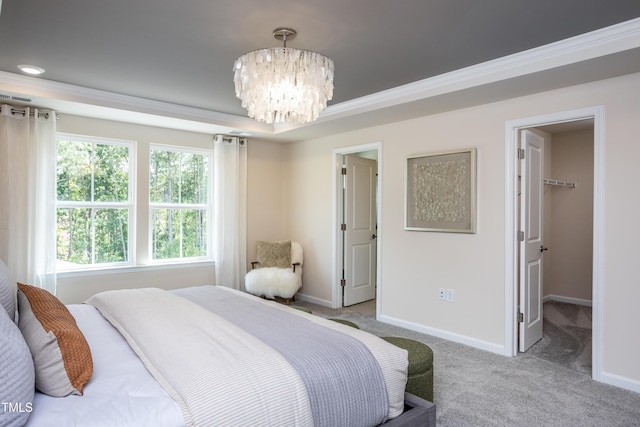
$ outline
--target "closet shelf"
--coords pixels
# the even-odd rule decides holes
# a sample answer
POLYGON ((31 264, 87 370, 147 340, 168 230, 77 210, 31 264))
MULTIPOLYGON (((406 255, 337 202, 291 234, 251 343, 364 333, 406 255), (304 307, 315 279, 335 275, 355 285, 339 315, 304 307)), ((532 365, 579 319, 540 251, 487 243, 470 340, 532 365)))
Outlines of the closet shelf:
POLYGON ((576 183, 574 182, 569 182, 550 179, 544 179, 543 182, 545 185, 558 186, 573 188, 576 188, 576 183))

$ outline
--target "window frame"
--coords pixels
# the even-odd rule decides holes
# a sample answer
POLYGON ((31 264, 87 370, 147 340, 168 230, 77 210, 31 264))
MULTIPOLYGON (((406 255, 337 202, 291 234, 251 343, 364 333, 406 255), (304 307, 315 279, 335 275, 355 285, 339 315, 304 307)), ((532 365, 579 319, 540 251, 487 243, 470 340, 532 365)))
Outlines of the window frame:
POLYGON ((147 221, 148 223, 148 248, 147 255, 149 264, 153 265, 195 263, 206 261, 213 261, 213 217, 214 213, 213 204, 213 150, 201 148, 181 146, 153 142, 149 144, 148 151, 147 195, 148 211, 147 221), (206 197, 207 201, 205 204, 183 203, 151 202, 151 154, 153 150, 200 155, 207 157, 207 188, 206 197), (207 219, 206 254, 202 256, 159 259, 153 259, 153 215, 154 209, 171 209, 180 211, 187 210, 197 210, 205 208, 207 219))
MULTIPOLYGON (((108 136, 95 136, 82 132, 56 132, 56 141, 63 139, 77 140, 83 142, 101 143, 105 142, 131 144, 129 163, 129 222, 128 247, 129 260, 125 262, 78 265, 72 268, 58 268, 57 274, 59 278, 65 278, 108 274, 131 273, 136 271, 209 266, 213 265, 215 252, 214 207, 214 147, 200 142, 195 143, 178 141, 152 142, 137 134, 133 140, 125 134, 124 138, 112 137, 110 131, 108 136), (177 258, 152 260, 152 234, 151 226, 152 212, 150 204, 150 160, 152 148, 164 150, 166 149, 206 155, 208 159, 207 200, 207 255, 200 257, 177 258)), ((56 213, 59 206, 56 199, 56 213)), ((56 168, 58 162, 56 150, 56 168)), ((122 133, 118 130, 115 135, 122 133)))
MULTIPOLYGON (((57 215, 58 209, 70 208, 97 209, 112 208, 127 209, 128 215, 127 253, 128 257, 127 261, 84 264, 73 264, 73 266, 61 266, 61 261, 57 257, 57 248, 56 250, 57 270, 62 273, 83 271, 102 270, 117 268, 128 268, 136 266, 136 255, 137 251, 135 235, 136 235, 136 221, 137 145, 135 141, 113 138, 109 138, 61 132, 56 132, 56 178, 57 180, 58 153, 57 149, 59 141, 64 140, 92 144, 109 145, 128 148, 129 155, 128 166, 128 179, 127 202, 72 201, 59 200, 57 194, 55 210, 57 229, 57 215)), ((94 189, 94 171, 92 167, 91 186, 92 200, 95 196, 94 189)), ((95 254, 95 234, 92 233, 92 249, 95 254)))

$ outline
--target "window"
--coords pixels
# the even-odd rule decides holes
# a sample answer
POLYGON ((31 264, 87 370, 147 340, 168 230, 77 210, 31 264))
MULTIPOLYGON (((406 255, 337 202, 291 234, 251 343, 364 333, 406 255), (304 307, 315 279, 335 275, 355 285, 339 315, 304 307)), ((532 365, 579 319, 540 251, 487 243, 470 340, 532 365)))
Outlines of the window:
POLYGON ((211 170, 213 151, 203 148, 201 141, 198 148, 180 147, 58 133, 57 138, 57 250, 58 272, 119 267, 134 267, 139 265, 212 261, 212 175, 211 170))
POLYGON ((60 271, 102 265, 131 263, 131 244, 130 240, 133 208, 133 184, 132 180, 133 150, 134 146, 132 142, 109 140, 62 134, 58 134, 56 172, 57 178, 57 257, 60 271))
POLYGON ((150 150, 149 179, 149 190, 151 241, 151 260, 160 260, 206 257, 209 252, 210 220, 211 216, 210 177, 209 169, 210 161, 210 154, 203 151, 191 150, 152 145, 150 150))

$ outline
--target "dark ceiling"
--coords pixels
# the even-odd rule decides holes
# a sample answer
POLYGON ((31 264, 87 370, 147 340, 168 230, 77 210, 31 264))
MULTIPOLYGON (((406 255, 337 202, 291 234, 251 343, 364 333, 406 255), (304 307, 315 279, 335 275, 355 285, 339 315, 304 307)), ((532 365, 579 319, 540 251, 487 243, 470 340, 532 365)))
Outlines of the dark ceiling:
POLYGON ((335 64, 335 87, 333 105, 423 79, 564 39, 635 18, 640 16, 640 0, 306 0, 248 0, 222 1, 200 0, 118 0, 98 1, 76 0, 3 0, 0 16, 0 70, 20 74, 16 65, 26 63, 46 69, 43 79, 244 117, 245 113, 234 93, 232 67, 236 58, 250 50, 281 45, 272 36, 272 30, 281 25, 298 30, 297 38, 288 47, 317 51, 333 59, 335 64))

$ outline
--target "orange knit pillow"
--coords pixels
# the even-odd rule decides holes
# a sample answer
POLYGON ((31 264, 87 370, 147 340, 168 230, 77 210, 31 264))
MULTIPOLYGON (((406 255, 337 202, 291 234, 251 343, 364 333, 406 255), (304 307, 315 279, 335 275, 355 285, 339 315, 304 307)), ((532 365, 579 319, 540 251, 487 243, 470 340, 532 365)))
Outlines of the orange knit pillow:
POLYGON ((18 283, 19 326, 34 358, 36 388, 43 393, 56 397, 62 397, 71 394, 77 394, 82 395, 84 386, 89 380, 93 371, 93 366, 90 348, 84 336, 78 327, 75 320, 69 311, 55 296, 43 289, 18 283))

